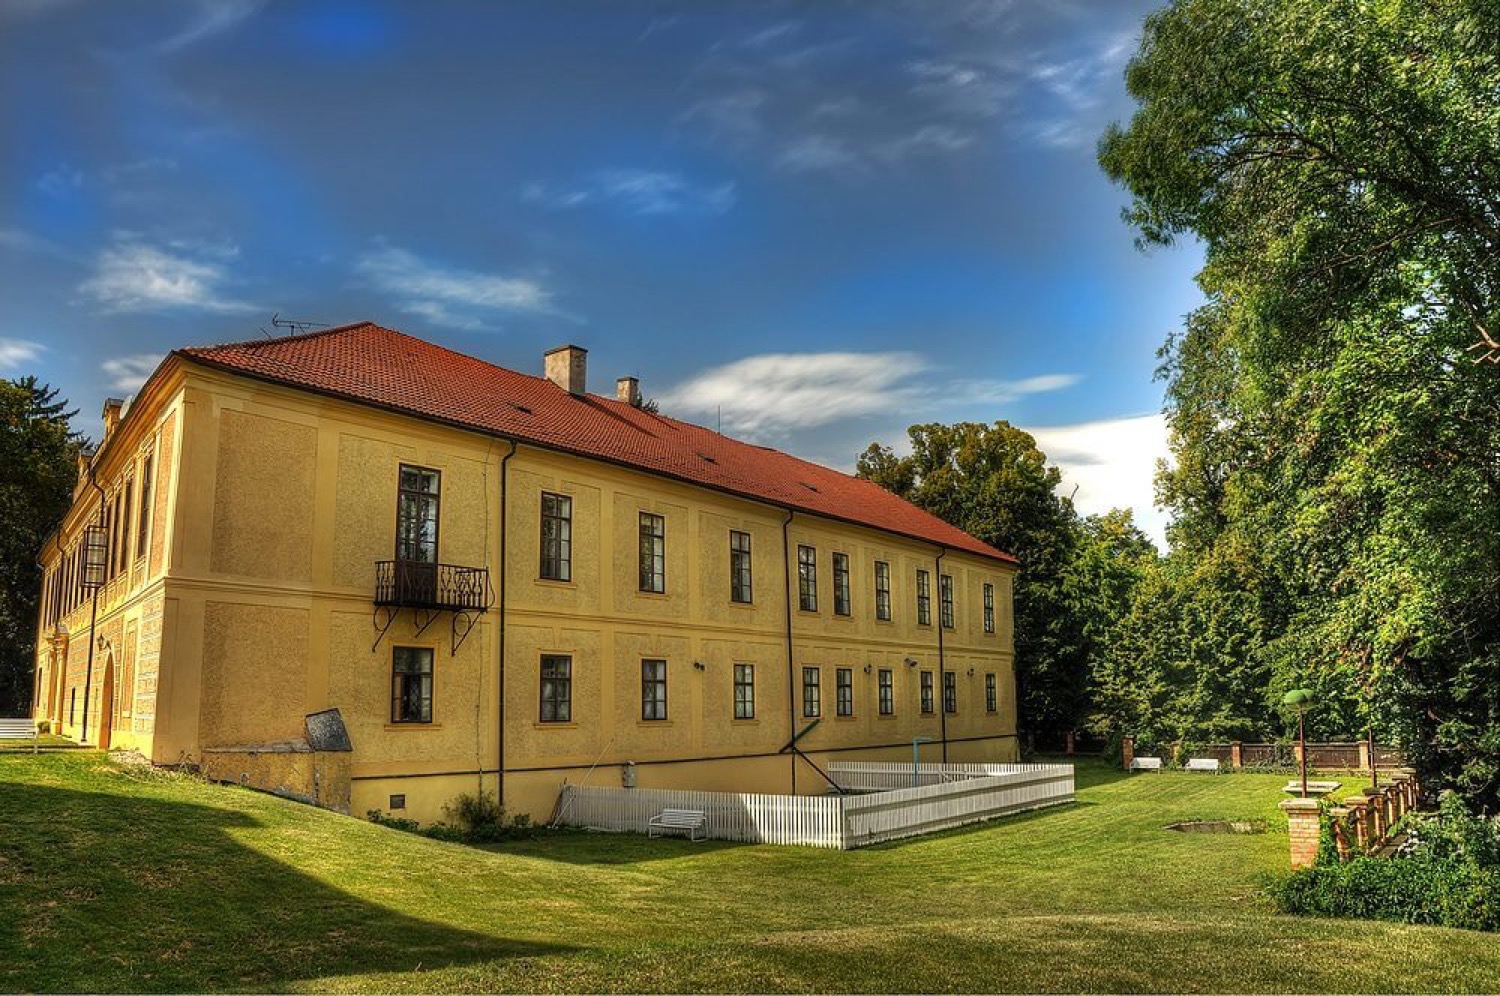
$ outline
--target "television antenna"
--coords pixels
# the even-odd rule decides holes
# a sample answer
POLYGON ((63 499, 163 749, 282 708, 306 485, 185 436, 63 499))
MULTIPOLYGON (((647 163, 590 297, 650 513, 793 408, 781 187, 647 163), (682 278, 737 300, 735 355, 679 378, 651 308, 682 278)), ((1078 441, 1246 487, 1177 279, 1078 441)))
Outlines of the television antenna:
POLYGON ((288 329, 287 335, 297 335, 308 331, 312 329, 329 328, 330 324, 311 321, 284 319, 280 319, 279 313, 273 313, 271 321, 272 326, 279 329, 288 329))

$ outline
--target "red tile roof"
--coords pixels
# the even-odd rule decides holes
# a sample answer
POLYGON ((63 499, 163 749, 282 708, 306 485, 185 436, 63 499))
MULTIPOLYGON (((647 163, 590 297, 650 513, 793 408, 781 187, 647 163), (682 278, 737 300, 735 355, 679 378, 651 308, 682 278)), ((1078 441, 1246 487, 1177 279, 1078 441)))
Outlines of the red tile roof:
POLYGON ((546 379, 519 373, 368 322, 301 335, 179 350, 175 355, 236 373, 309 390, 547 448, 598 459, 803 512, 862 525, 943 546, 1013 563, 1015 559, 872 483, 764 447, 732 439, 704 427, 653 414, 614 399, 591 394, 574 396, 546 379))

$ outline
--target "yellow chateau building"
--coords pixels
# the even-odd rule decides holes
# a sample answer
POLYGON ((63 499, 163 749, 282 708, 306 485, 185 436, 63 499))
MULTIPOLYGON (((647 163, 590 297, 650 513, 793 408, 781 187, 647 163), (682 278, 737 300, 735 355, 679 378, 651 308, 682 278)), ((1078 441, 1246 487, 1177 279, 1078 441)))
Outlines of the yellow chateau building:
POLYGON ((174 351, 128 406, 105 404, 105 439, 81 465, 73 506, 45 551, 34 714, 68 737, 356 813, 378 809, 430 822, 460 793, 495 792, 509 811, 546 819, 564 782, 735 791, 821 793, 828 759, 906 760, 921 736, 925 760, 1008 761, 1017 759, 1012 627, 1013 559, 867 482, 641 408, 635 380, 620 379, 614 398, 587 393, 585 350, 565 346, 545 356, 545 378, 516 373, 367 322, 301 336, 174 351))

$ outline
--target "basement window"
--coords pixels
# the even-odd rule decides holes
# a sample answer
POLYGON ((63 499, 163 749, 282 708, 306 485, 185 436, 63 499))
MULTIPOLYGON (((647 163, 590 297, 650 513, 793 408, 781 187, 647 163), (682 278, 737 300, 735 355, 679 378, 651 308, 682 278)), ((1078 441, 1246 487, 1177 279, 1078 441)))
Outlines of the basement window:
POLYGON ((389 798, 388 809, 392 811, 399 810, 404 810, 406 800, 404 794, 392 794, 389 798))

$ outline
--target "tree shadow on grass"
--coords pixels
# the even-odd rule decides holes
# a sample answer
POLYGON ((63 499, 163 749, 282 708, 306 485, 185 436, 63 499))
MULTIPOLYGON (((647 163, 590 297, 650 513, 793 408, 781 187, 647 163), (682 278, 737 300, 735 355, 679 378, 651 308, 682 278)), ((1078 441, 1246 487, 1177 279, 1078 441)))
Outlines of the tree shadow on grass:
POLYGON ((416 918, 345 892, 239 843, 231 831, 260 825, 256 819, 238 811, 131 795, 81 791, 10 782, 0 789, 0 991, 136 991, 288 989, 293 982, 332 975, 411 971, 565 952, 568 947, 505 939, 416 918))

